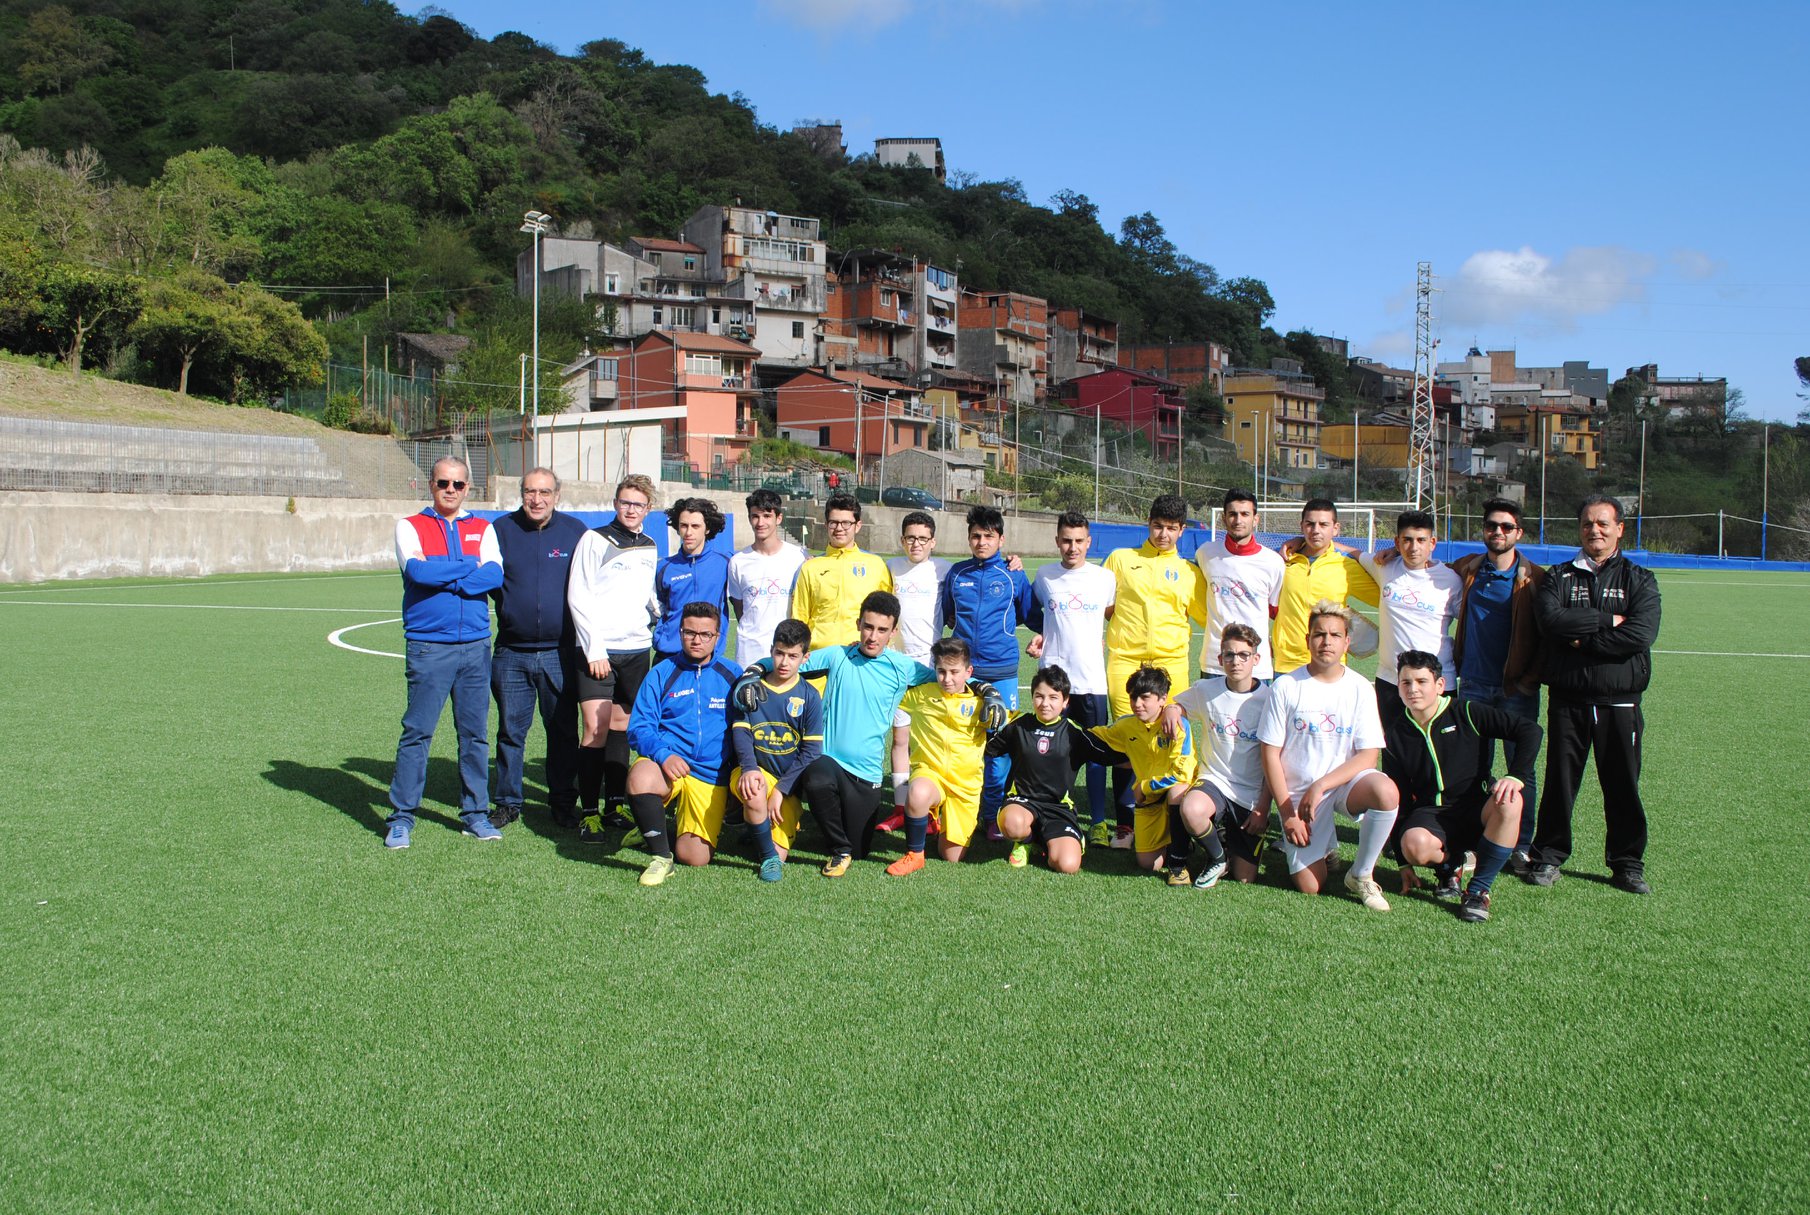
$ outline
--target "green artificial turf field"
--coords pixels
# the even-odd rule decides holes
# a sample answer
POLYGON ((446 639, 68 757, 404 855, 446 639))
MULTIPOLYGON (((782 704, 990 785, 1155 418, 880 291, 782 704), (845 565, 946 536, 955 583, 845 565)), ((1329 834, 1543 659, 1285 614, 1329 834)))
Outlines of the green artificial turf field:
MULTIPOLYGON (((1600 801, 1587 782, 1574 865, 1551 891, 1502 880, 1491 924, 1470 927, 1430 900, 1398 897, 1389 916, 1263 884, 1194 893, 1134 874, 1129 853, 1095 850, 1079 878, 1007 868, 998 849, 897 882, 868 862, 837 883, 816 876, 814 833, 780 885, 763 886, 736 856, 646 891, 633 881, 643 859, 553 833, 540 808, 540 738, 530 741, 530 817, 493 846, 459 836, 450 721, 436 739, 427 807, 407 853, 378 846, 404 688, 399 660, 329 646, 332 630, 396 618, 394 573, 48 585, 0 589, 8 645, 0 893, 0 1211, 1062 1210, 1067 1211, 1801 1211, 1810 1206, 1810 888, 1802 869, 1804 721, 1810 718, 1804 575, 1664 574, 1665 617, 1648 708, 1649 899, 1621 895, 1602 881, 1600 801)), ((344 639, 376 651, 400 650, 399 626, 378 622, 344 639)))

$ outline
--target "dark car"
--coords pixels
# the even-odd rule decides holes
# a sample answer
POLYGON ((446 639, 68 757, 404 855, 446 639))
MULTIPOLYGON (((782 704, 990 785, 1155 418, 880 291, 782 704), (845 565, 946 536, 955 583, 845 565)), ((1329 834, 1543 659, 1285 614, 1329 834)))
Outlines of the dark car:
POLYGON ((927 491, 914 487, 895 486, 884 489, 881 494, 881 504, 886 506, 930 510, 940 510, 944 508, 943 501, 927 491))

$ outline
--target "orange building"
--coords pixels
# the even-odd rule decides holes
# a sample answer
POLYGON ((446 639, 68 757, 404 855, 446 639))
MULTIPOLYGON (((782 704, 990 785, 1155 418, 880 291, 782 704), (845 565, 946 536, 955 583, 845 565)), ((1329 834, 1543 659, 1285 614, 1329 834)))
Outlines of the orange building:
POLYGON ((753 414, 757 393, 753 385, 753 368, 761 353, 750 345, 726 337, 679 331, 654 331, 639 339, 617 369, 617 409, 682 407, 685 416, 670 421, 664 428, 663 459, 685 462, 700 474, 718 471, 740 460, 758 433, 753 414))
POLYGON ((884 454, 927 447, 928 430, 932 423, 931 410, 918 388, 854 371, 823 371, 815 369, 799 373, 776 390, 776 414, 779 434, 805 445, 835 451, 858 460, 861 469, 869 466, 884 454))

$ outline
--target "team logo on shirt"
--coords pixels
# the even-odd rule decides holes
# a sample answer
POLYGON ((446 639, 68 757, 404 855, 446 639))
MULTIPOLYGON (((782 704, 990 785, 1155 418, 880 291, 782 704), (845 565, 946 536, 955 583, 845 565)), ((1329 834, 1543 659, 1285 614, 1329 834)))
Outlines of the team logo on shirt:
POLYGON ((796 718, 801 715, 805 702, 803 697, 792 697, 787 699, 786 710, 788 716, 796 718))
POLYGON ((1166 580, 1172 582, 1179 581, 1179 573, 1172 568, 1164 568, 1163 575, 1166 580))
POLYGON ((1046 736, 1040 736, 1037 740, 1037 749, 1040 754, 1047 754, 1050 746, 1050 739, 1046 736))
POLYGON ((1308 734, 1340 736, 1354 734, 1354 726, 1341 725, 1335 712, 1317 712, 1310 715, 1297 713, 1293 722, 1295 731, 1308 734))
POLYGON ((974 704, 971 702, 964 702, 958 708, 958 714, 964 718, 972 717, 974 710, 974 704))
POLYGON ((852 574, 858 577, 865 576, 865 564, 856 564, 851 566, 851 570, 852 574))
POLYGON ((548 552, 547 556, 551 559, 558 559, 570 555, 559 548, 555 547, 548 552))

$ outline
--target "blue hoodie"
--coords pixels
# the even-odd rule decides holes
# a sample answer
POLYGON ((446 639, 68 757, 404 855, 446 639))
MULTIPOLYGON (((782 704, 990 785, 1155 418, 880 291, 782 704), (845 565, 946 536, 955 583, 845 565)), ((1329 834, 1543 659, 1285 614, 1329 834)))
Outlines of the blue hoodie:
POLYGON ((976 674, 995 675, 1003 671, 1017 672, 1019 659, 1017 628, 1030 619, 1036 607, 1032 586, 1022 572, 1009 570, 1003 557, 997 554, 984 560, 969 559, 953 565, 944 583, 942 596, 944 620, 954 635, 968 642, 976 674))
POLYGON ((488 640, 490 633, 489 593, 501 586, 504 572, 494 530, 486 519, 463 511, 449 521, 430 508, 402 520, 397 529, 398 560, 404 584, 403 609, 404 634, 410 640, 443 643, 462 643, 488 640))
POLYGON ((729 694, 740 673, 718 660, 694 665, 681 657, 656 663, 643 681, 631 712, 627 738, 637 753, 660 764, 675 754, 687 760, 692 776, 708 784, 720 784, 726 770, 725 759, 729 746, 729 694))
MULTIPOLYGON (((694 556, 678 552, 660 562, 656 572, 655 591, 662 613, 653 633, 653 649, 660 654, 676 654, 682 651, 680 632, 681 611, 686 604, 697 601, 709 602, 724 614, 723 626, 727 625, 727 589, 729 558, 721 551, 706 548, 694 556)), ((721 659, 727 646, 730 628, 721 627, 714 656, 721 659)))

